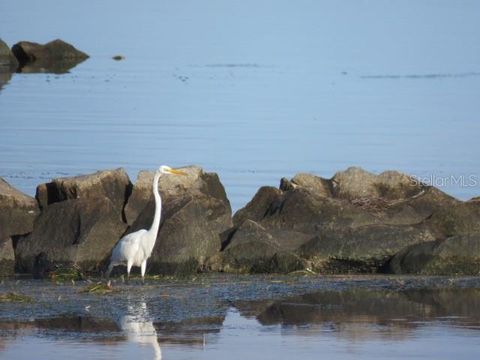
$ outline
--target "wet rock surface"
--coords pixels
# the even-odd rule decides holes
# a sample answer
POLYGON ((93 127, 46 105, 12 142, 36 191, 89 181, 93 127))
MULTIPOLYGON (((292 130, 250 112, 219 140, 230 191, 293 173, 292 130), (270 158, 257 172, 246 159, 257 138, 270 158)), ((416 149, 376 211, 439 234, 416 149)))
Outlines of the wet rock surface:
POLYGON ((457 266, 458 273, 478 275, 478 252, 467 253, 464 236, 471 236, 467 242, 477 250, 476 234, 480 233, 480 207, 476 201, 462 202, 405 174, 389 171, 376 175, 357 168, 349 168, 328 180, 310 174, 298 174, 292 180, 282 179, 279 189, 268 187, 261 188, 250 202, 233 217, 234 226, 223 245, 224 249, 212 267, 226 271, 255 272, 259 269, 274 272, 290 272, 302 269, 323 273, 376 272, 401 271, 435 274, 447 274, 457 266), (401 267, 398 258, 391 267, 390 260, 407 249, 421 249, 436 241, 446 244, 435 249, 435 267, 432 261, 427 271, 410 264, 421 257, 408 256, 410 265, 401 267), (288 261, 277 261, 278 258, 288 258, 288 261), (453 251, 454 247, 464 249, 453 251))

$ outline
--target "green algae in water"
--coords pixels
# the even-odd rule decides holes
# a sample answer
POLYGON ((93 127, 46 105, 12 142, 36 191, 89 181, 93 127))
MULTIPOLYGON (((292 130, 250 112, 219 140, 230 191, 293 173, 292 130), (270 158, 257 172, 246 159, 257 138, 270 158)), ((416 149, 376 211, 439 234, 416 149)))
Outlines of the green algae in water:
POLYGON ((106 283, 98 282, 94 284, 91 284, 83 288, 80 292, 93 294, 104 295, 109 294, 115 291, 112 286, 110 282, 106 283))
POLYGON ((12 292, 11 292, 4 294, 0 294, 0 303, 3 302, 8 302, 27 303, 32 303, 33 299, 30 297, 25 295, 12 292))
POLYGON ((60 283, 74 281, 82 280, 85 279, 85 276, 78 268, 74 267, 66 267, 60 266, 62 267, 58 267, 53 271, 49 273, 49 278, 53 281, 60 283))

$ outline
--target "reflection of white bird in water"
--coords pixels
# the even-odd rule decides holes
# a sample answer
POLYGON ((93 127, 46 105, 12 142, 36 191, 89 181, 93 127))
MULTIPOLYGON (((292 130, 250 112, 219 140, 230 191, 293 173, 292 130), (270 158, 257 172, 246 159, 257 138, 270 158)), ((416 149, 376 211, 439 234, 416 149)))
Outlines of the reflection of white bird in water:
POLYGON ((155 355, 154 360, 162 360, 162 354, 158 339, 157 334, 152 322, 148 320, 148 310, 146 305, 143 301, 138 309, 135 309, 129 305, 129 311, 135 310, 139 313, 135 316, 131 315, 125 315, 120 319, 119 324, 121 328, 127 335, 129 341, 143 345, 150 345, 153 347, 155 355))
POLYGON ((187 175, 182 171, 170 168, 169 166, 162 165, 155 173, 153 183, 153 192, 155 200, 155 212, 153 222, 149 230, 142 229, 124 236, 118 242, 113 249, 108 269, 106 275, 108 277, 113 268, 118 265, 122 265, 126 264, 127 268, 127 276, 130 277, 131 266, 140 266, 142 279, 143 282, 146 269, 147 260, 151 255, 157 236, 160 223, 162 205, 162 201, 158 189, 158 185, 159 179, 162 174, 166 174, 187 175))

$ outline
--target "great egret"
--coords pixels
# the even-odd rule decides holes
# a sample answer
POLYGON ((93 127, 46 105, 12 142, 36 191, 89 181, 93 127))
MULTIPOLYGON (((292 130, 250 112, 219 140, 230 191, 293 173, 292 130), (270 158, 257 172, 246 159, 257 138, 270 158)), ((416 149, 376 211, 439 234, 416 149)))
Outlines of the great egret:
POLYGON ((141 270, 142 282, 143 282, 146 269, 147 260, 151 255, 153 248, 155 244, 159 228, 162 208, 162 201, 158 189, 159 178, 163 174, 186 175, 186 173, 180 170, 174 169, 168 166, 162 165, 155 173, 153 183, 153 192, 155 200, 155 212, 153 222, 149 230, 142 229, 126 235, 119 240, 113 249, 108 269, 106 275, 108 277, 115 266, 127 264, 127 277, 129 278, 132 266, 140 266, 141 270))

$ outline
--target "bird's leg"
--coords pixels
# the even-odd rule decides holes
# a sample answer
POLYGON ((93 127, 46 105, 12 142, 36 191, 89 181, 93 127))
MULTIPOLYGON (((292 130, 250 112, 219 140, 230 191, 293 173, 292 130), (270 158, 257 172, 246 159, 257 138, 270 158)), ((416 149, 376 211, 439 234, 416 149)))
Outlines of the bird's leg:
POLYGON ((106 278, 108 279, 112 270, 113 270, 114 264, 112 263, 110 263, 108 267, 108 269, 105 275, 106 278))
POLYGON ((141 270, 142 284, 144 284, 145 283, 144 278, 144 277, 146 270, 146 265, 147 261, 145 260, 144 260, 141 265, 141 270))
POLYGON ((130 279, 130 273, 133 263, 132 261, 128 261, 127 264, 127 281, 131 280, 130 279))

